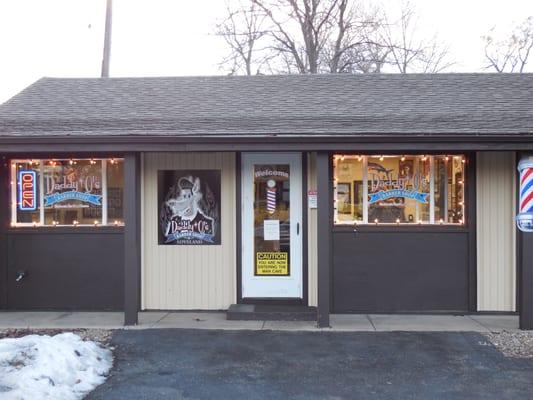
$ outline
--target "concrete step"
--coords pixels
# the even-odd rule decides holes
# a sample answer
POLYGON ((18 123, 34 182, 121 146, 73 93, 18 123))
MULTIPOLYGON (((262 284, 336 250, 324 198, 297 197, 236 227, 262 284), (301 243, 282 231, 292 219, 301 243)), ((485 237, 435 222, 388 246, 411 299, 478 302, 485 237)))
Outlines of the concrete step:
POLYGON ((317 317, 317 311, 316 307, 312 307, 296 305, 273 305, 251 304, 232 304, 227 311, 226 316, 227 320, 254 321, 315 321, 317 317))

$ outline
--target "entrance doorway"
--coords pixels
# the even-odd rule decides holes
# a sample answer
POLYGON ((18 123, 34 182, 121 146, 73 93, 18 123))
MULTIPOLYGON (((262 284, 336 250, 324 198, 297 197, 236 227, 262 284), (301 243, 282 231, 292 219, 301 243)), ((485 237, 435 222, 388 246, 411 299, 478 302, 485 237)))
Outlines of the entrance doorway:
POLYGON ((243 299, 278 299, 297 300, 303 298, 302 247, 302 168, 301 153, 244 153, 242 159, 242 261, 241 286, 243 299))

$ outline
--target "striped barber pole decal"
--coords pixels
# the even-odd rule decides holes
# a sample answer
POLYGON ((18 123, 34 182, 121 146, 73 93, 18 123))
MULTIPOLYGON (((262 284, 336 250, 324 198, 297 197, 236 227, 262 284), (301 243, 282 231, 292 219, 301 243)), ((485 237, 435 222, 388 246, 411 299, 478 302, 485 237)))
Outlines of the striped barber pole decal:
POLYGON ((521 169, 520 176, 520 213, 533 213, 533 167, 521 169))
POLYGON ((519 230, 523 232, 533 232, 533 156, 529 156, 520 160, 518 164, 518 170, 520 175, 519 204, 519 212, 515 219, 519 230))
POLYGON ((268 188, 266 189, 267 203, 267 211, 269 214, 273 214, 276 210, 276 188, 268 188))

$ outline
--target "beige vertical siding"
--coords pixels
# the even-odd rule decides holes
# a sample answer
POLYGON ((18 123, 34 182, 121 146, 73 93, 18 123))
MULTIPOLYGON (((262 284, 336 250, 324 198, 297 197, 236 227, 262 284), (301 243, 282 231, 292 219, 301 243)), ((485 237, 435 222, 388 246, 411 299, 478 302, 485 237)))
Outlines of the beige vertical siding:
POLYGON ((513 152, 478 152, 477 157, 477 269, 478 293, 478 311, 516 311, 516 301, 515 228, 513 218, 515 214, 516 185, 515 180, 515 157, 513 152))
POLYGON ((162 309, 166 310, 201 309, 209 310, 226 309, 231 304, 236 302, 236 240, 235 211, 236 207, 235 190, 235 153, 147 153, 143 159, 143 208, 142 212, 143 226, 142 309, 162 309), (167 169, 221 169, 221 211, 222 227, 221 236, 222 244, 214 246, 170 246, 158 245, 158 236, 157 171, 167 169))
MULTIPOLYGON (((304 210, 307 209, 308 217, 308 301, 310 306, 317 306, 317 209, 310 209, 307 204, 304 204, 304 210)), ((316 177, 316 153, 309 153, 308 162, 308 178, 307 180, 308 190, 317 190, 316 177)))

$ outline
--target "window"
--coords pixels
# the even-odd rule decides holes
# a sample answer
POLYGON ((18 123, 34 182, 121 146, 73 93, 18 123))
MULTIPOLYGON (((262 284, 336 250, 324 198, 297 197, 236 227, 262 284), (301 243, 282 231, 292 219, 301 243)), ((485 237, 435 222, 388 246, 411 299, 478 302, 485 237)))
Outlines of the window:
POLYGON ((123 159, 51 159, 49 160, 11 160, 11 225, 15 226, 114 225, 123 225, 123 159))
POLYGON ((358 155, 336 154, 333 159, 334 189, 334 224, 465 224, 465 202, 464 198, 466 158, 462 155, 358 155))

